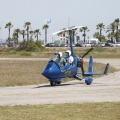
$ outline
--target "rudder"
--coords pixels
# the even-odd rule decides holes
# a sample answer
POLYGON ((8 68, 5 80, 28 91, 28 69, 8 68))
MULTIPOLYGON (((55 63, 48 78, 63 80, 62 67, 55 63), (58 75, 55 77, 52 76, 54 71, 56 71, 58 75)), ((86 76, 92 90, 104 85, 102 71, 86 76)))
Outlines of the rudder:
POLYGON ((93 60, 92 56, 90 56, 89 61, 88 73, 89 72, 93 72, 93 60))

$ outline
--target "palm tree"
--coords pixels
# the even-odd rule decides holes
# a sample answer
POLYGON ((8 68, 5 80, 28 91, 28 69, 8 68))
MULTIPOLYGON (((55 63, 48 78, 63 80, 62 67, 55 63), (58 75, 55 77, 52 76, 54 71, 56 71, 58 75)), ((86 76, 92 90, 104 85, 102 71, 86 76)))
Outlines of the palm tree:
POLYGON ((85 42, 86 32, 90 31, 89 30, 87 26, 80 28, 80 32, 84 32, 82 36, 84 37, 84 44, 85 42))
POLYGON ((118 42, 118 27, 120 24, 119 23, 120 21, 118 17, 116 20, 115 18, 115 22, 116 32, 116 42, 118 42))
POLYGON ((93 37, 98 38, 100 40, 101 37, 101 40, 106 41, 106 39, 104 35, 100 35, 100 33, 99 32, 95 32, 93 35, 93 37))
POLYGON ((113 37, 114 39, 115 34, 113 34, 112 32, 107 35, 107 37, 112 40, 110 41, 113 42, 113 37))
POLYGON ((101 43, 102 30, 104 29, 105 25, 103 23, 99 23, 101 24, 96 25, 98 30, 100 30, 99 35, 100 35, 99 39, 101 43))
POLYGON ((13 35, 14 36, 16 36, 16 43, 18 46, 18 40, 20 32, 20 29, 15 29, 13 35))
POLYGON ((110 24, 107 28, 106 34, 107 32, 111 32, 108 34, 108 36, 111 40, 112 44, 113 43, 113 39, 115 34, 114 31, 115 33, 115 22, 114 22, 110 24))
POLYGON ((12 39, 14 42, 15 44, 17 39, 17 34, 15 33, 13 33, 12 38, 12 39))
POLYGON ((94 38, 98 38, 99 40, 99 35, 100 37, 99 32, 95 32, 93 35, 94 38))
POLYGON ((25 38, 26 32, 25 30, 21 30, 20 33, 23 37, 23 41, 25 42, 25 38))
POLYGON ((45 24, 42 29, 45 29, 45 45, 47 42, 47 29, 50 27, 46 24, 45 24))
POLYGON ((26 27, 27 35, 27 42, 29 42, 29 29, 31 25, 31 23, 30 22, 26 22, 24 25, 25 29, 26 27))
POLYGON ((37 37, 37 42, 38 40, 38 35, 42 35, 41 34, 39 29, 35 29, 37 30, 34 30, 35 37, 37 37))
POLYGON ((8 38, 8 44, 10 47, 10 39, 11 41, 10 34, 10 30, 13 26, 11 22, 10 22, 6 24, 5 28, 8 28, 9 33, 8 38))
POLYGON ((30 38, 30 42, 34 41, 33 40, 33 38, 32 38, 34 34, 35 33, 31 30, 30 32, 29 30, 30 38))

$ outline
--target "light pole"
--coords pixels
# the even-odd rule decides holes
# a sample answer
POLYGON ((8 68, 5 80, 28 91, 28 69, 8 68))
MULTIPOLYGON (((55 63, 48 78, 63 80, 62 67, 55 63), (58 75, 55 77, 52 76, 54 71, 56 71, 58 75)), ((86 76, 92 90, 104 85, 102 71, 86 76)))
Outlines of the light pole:
POLYGON ((68 17, 68 28, 69 30, 70 21, 70 17, 68 17))

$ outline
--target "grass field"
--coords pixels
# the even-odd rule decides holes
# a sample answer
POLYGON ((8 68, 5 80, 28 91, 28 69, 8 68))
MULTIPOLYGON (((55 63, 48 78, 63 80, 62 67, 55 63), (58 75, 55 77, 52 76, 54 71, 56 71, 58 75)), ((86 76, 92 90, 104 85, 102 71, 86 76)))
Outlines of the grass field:
MULTIPOLYGON (((52 120, 119 120, 120 118, 120 102, 106 102, 104 103, 77 103, 61 104, 57 104, 51 105, 53 104, 45 105, 35 105, 15 106, 0 106, 0 120, 52 120)), ((39 84, 43 83, 47 83, 48 81, 46 78, 41 75, 41 73, 47 62, 48 61, 0 61, 0 70, 1 68, 0 77, 0 86, 12 86, 21 85, 19 86, 26 85, 39 84)), ((17 57, 21 58, 21 57, 25 58, 26 57, 31 58, 50 57, 50 55, 56 51, 60 51, 65 52, 66 48, 61 49, 61 48, 49 48, 45 50, 47 51, 39 52, 17 52, 13 50, 9 51, 0 51, 0 57, 12 58, 17 57)), ((120 58, 120 48, 95 48, 87 57, 92 54, 94 58, 120 58)), ((75 48, 75 52, 77 55, 81 54, 83 55, 88 49, 89 48, 75 48)), ((95 63, 94 65, 95 71, 99 71, 105 67, 105 65, 95 63)), ((116 69, 110 66, 109 73, 116 71, 116 69)), ((85 63, 85 69, 87 69, 87 63, 85 63)))
POLYGON ((22 106, 8 106, 0 107, 0 120, 36 120, 120 120, 120 102, 112 103, 107 102, 105 103, 78 103, 64 104, 42 105, 32 106, 34 105, 28 106, 30 105, 22 106))
MULTIPOLYGON (((0 48, 0 58, 4 57, 7 58, 25 58, 23 57, 32 58, 44 58, 48 57, 47 58, 51 56, 51 54, 52 54, 57 51, 62 51, 60 52, 66 53, 64 52, 70 48, 66 47, 49 47, 51 48, 46 48, 45 50, 38 52, 29 52, 21 51, 17 51, 13 49, 4 49, 0 48)), ((95 58, 120 58, 120 47, 110 47, 106 48, 102 47, 96 47, 85 57, 89 57, 89 55, 91 55, 95 58)), ((74 47, 74 51, 77 56, 82 55, 89 49, 91 48, 85 47, 74 47)))
POLYGON ((0 70, 1 68, 0 77, 0 86, 13 86, 17 85, 19 86, 26 85, 39 84, 48 82, 48 80, 44 77, 41 75, 41 73, 47 62, 48 61, 16 61, 12 60, 14 61, 0 61, 0 70))
MULTIPOLYGON (((42 76, 41 72, 42 72, 47 63, 47 61, 38 61, 34 60, 26 61, 20 61, 10 60, 6 60, 4 61, 0 61, 0 70, 1 68, 0 77, 0 86, 14 86, 18 85, 16 86, 29 85, 45 83, 50 82, 43 76, 42 76)), ((100 64, 94 63, 94 69, 95 71, 99 71, 103 70, 105 66, 104 64, 100 64)), ((112 68, 110 65, 109 72, 110 73, 115 71, 115 68, 112 68)), ((88 65, 88 63, 85 63, 84 66, 85 66, 85 70, 87 71, 88 65)), ((64 81, 69 81, 73 79, 71 79, 67 79, 64 81)))
MULTIPOLYGON (((42 70, 43 70, 47 63, 47 61, 0 61, 0 70, 1 68, 0 77, 0 86, 13 86, 20 85, 18 86, 24 85, 39 84, 48 82, 48 80, 44 77, 41 74, 42 70)), ((13 49, 0 49, 0 57, 3 58, 40 58, 49 57, 56 51, 62 51, 63 53, 68 49, 67 47, 61 48, 62 47, 54 48, 56 47, 52 47, 50 48, 46 48, 45 51, 37 52, 29 52, 21 51, 23 52, 18 52, 13 49)), ((86 57, 90 57, 88 56, 92 54, 93 58, 101 58, 99 57, 106 58, 111 58, 115 57, 116 58, 120 58, 120 48, 115 47, 108 48, 96 47, 86 57)), ((74 50, 75 53, 78 57, 81 53, 82 56, 89 48, 85 47, 75 47, 74 50)), ((94 63, 94 71, 100 71, 104 69, 105 65, 98 64, 94 63)), ((109 72, 114 72, 115 70, 114 68, 110 67, 109 72)), ((89 65, 85 65, 85 69, 87 70, 88 66, 89 65)), ((71 79, 67 79, 66 81, 70 80, 71 79)))

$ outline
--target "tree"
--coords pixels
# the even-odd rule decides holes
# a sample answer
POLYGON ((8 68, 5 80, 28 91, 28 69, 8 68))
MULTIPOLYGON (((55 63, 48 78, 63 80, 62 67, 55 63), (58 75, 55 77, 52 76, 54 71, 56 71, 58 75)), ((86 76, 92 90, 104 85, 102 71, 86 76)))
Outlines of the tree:
POLYGON ((105 41, 106 41, 106 39, 104 35, 100 35, 100 33, 99 32, 95 32, 93 35, 93 37, 98 38, 100 41, 100 37, 102 41, 100 42, 105 41))
POLYGON ((86 36, 86 32, 90 31, 89 30, 87 26, 80 28, 80 32, 83 32, 83 35, 82 35, 84 38, 84 44, 86 40, 85 41, 86 36))
POLYGON ((108 37, 109 38, 110 38, 112 43, 113 43, 113 39, 115 35, 115 22, 111 23, 107 28, 106 34, 108 32, 109 32, 108 37))
POLYGON ((41 34, 39 29, 37 29, 35 30, 34 31, 35 36, 37 39, 38 42, 38 35, 42 35, 41 34))
POLYGON ((45 29, 45 45, 47 42, 47 29, 50 27, 46 24, 45 24, 42 29, 45 29))
POLYGON ((107 37, 111 40, 109 41, 113 42, 113 37, 114 39, 115 34, 113 34, 112 32, 107 35, 107 37))
POLYGON ((25 30, 21 30, 20 33, 23 37, 23 41, 25 42, 25 38, 26 32, 25 30))
POLYGON ((104 29, 105 25, 103 23, 99 23, 101 24, 96 25, 98 30, 100 30, 99 33, 99 37, 100 43, 102 40, 102 36, 101 38, 102 34, 102 30, 104 29))
POLYGON ((116 42, 118 42, 118 27, 120 24, 119 23, 120 21, 118 17, 116 20, 115 18, 115 22, 116 32, 116 42))
POLYGON ((93 35, 94 38, 98 38, 99 40, 99 35, 100 37, 99 32, 95 32, 93 35))
POLYGON ((26 27, 27 35, 27 42, 29 42, 29 31, 31 24, 30 22, 26 22, 24 25, 25 29, 26 27))
POLYGON ((30 32, 29 30, 30 38, 30 42, 34 41, 33 40, 33 38, 32 38, 34 34, 35 33, 31 30, 30 32))
POLYGON ((11 22, 10 22, 6 24, 5 28, 8 28, 9 33, 8 36, 8 44, 10 47, 10 39, 11 41, 10 35, 10 31, 13 26, 11 22))
POLYGON ((20 29, 15 29, 13 35, 15 38, 16 36, 16 43, 18 46, 18 40, 20 32, 20 29))

